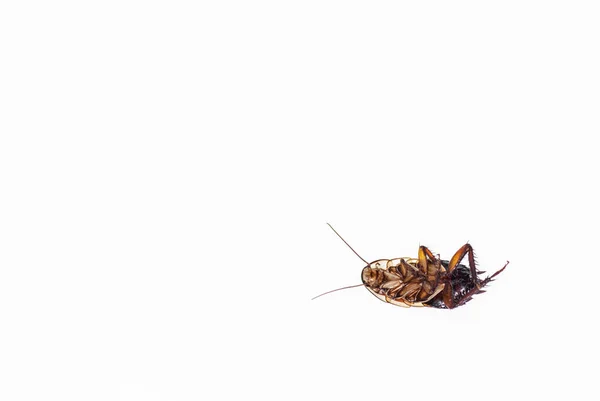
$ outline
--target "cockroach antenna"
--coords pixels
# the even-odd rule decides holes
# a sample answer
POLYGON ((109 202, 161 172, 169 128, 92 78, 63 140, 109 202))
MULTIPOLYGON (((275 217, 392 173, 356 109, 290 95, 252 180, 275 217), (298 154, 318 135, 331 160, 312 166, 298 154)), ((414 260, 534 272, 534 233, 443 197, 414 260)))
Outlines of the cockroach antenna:
POLYGON ((357 256, 364 262, 368 265, 369 265, 369 262, 368 262, 357 253, 344 239, 331 225, 332 224, 327 223, 327 224, 334 232, 357 256))
POLYGON ((312 298, 311 300, 313 300, 327 294, 341 290, 353 288, 360 287, 364 286, 364 284, 357 284, 359 285, 354 285, 340 288, 328 291, 312 298))
MULTIPOLYGON (((369 266, 369 262, 368 262, 357 253, 329 223, 326 223, 344 243, 364 262, 369 266)), ((353 288, 360 287, 364 286, 364 284, 360 284, 356 285, 348 286, 328 291, 312 298, 312 300, 313 300, 327 294, 341 290, 353 288)))

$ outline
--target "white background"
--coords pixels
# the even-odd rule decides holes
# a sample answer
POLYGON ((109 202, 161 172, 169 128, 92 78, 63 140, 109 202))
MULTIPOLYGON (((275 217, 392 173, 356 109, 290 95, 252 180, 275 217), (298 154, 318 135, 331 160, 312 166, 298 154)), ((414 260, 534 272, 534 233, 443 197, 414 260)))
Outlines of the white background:
POLYGON ((144 2, 140 1, 70 2, 4 1, 0 11, 0 400, 63 400, 391 399, 418 400, 597 399, 598 323, 598 136, 600 97, 600 8, 594 1, 415 1, 266 1, 144 2), (511 263, 485 293, 458 310, 404 309, 382 303, 360 287, 311 301, 310 297, 333 288, 360 283, 361 263, 324 223, 330 222, 366 260, 415 255, 420 243, 447 258, 467 240, 475 247, 481 269, 492 273, 510 259, 511 263))

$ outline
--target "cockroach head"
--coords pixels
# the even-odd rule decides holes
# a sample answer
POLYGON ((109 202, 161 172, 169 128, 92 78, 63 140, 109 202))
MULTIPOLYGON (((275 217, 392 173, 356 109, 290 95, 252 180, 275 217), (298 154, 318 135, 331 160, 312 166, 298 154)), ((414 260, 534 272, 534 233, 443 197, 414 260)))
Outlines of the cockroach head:
POLYGON ((382 270, 377 268, 371 268, 369 265, 362 270, 362 280, 365 285, 369 287, 377 287, 381 285, 384 279, 384 274, 382 270))

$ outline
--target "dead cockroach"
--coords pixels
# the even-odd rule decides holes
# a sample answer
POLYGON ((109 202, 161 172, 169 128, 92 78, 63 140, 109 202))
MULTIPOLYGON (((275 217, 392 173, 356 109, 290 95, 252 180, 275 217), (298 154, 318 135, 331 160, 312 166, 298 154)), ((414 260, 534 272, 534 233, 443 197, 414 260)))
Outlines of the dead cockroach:
POLYGON ((369 263, 354 250, 329 223, 327 223, 338 236, 367 266, 363 268, 361 277, 363 284, 345 287, 323 293, 314 299, 331 292, 349 288, 364 286, 379 299, 385 302, 404 307, 431 307, 445 309, 452 309, 463 305, 472 299, 473 295, 486 292, 482 289, 505 269, 509 262, 492 275, 482 280, 477 276, 485 272, 477 270, 472 246, 467 243, 458 250, 449 261, 438 258, 425 246, 419 246, 418 258, 380 259, 369 263), (468 267, 459 263, 468 255, 468 267))

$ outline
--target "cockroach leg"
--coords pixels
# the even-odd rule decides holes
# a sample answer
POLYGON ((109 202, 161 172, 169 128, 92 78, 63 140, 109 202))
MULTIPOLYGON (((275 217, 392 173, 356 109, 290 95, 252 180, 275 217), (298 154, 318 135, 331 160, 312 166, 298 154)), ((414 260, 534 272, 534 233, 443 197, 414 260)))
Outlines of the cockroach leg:
POLYGON ((486 280, 491 281, 493 281, 493 278, 502 272, 506 268, 509 263, 509 261, 507 261, 505 265, 499 270, 492 275, 487 278, 486 280))
POLYGON ((421 272, 420 271, 413 263, 412 265, 404 260, 405 259, 400 259, 399 267, 402 275, 405 276, 408 274, 411 274, 416 273, 417 275, 421 272))
POLYGON ((471 245, 467 243, 460 248, 454 255, 450 261, 448 267, 448 272, 451 273, 460 263, 464 257, 464 256, 468 254, 469 268, 470 268, 471 276, 475 283, 477 284, 478 282, 476 266, 473 249, 471 245))
POLYGON ((420 246, 419 248, 418 255, 419 265, 421 269, 421 270, 426 276, 428 273, 428 265, 429 263, 436 264, 438 260, 434 257, 433 253, 426 247, 424 246, 420 246))
POLYGON ((444 288, 442 294, 442 299, 444 303, 448 309, 452 309, 455 308, 454 299, 454 295, 453 288, 451 280, 446 280, 444 288))
POLYGON ((455 307, 461 306, 470 300, 471 300, 473 295, 474 295, 486 292, 482 289, 493 280, 494 282, 494 277, 501 273, 506 268, 510 261, 507 261, 505 265, 499 270, 492 275, 481 281, 472 289, 463 295, 456 303, 455 307))
POLYGON ((474 284, 474 288, 458 300, 458 302, 455 302, 454 297, 454 293, 451 279, 448 280, 444 289, 443 296, 444 305, 450 309, 452 309, 467 301, 469 297, 481 289, 483 285, 478 278, 472 245, 467 243, 460 248, 452 257, 448 265, 448 278, 450 278, 453 271, 461 262, 465 255, 468 255, 471 280, 474 284))

